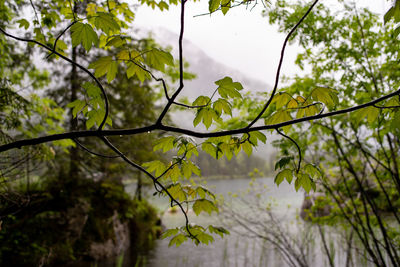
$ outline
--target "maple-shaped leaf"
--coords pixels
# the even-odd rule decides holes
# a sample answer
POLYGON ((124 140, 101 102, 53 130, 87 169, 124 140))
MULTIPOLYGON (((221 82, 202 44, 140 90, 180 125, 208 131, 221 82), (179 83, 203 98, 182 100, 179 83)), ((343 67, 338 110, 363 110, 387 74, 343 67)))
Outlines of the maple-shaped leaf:
POLYGON ((99 44, 99 40, 98 36, 94 30, 93 30, 92 26, 86 23, 85 24, 80 22, 74 24, 71 28, 72 35, 71 36, 72 42, 72 46, 75 47, 81 43, 87 52, 91 49, 92 45, 97 46, 99 44))
POLYGON ((226 98, 240 98, 242 97, 239 91, 243 89, 243 87, 240 82, 233 82, 232 78, 228 77, 224 77, 224 78, 217 81, 214 83, 218 86, 217 90, 221 97, 226 98))
POLYGON ((146 53, 147 64, 151 66, 153 68, 162 71, 166 70, 165 69, 165 65, 168 65, 173 66, 174 64, 173 56, 168 52, 167 52, 154 48, 146 53))
POLYGON ((95 23, 96 28, 101 30, 105 33, 108 34, 111 32, 115 32, 120 30, 120 26, 119 25, 112 14, 108 13, 101 12, 97 12, 96 14, 95 23))

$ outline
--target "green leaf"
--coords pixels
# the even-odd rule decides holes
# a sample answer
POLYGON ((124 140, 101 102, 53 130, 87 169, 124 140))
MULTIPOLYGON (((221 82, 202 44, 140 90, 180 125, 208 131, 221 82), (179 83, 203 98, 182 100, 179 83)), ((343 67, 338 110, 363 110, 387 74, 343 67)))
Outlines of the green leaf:
POLYGON ((217 10, 220 6, 221 2, 221 0, 209 0, 209 12, 212 13, 217 10))
POLYGON ((130 62, 131 63, 128 63, 127 73, 127 77, 130 78, 135 75, 141 82, 143 82, 147 79, 150 79, 150 74, 142 68, 135 64, 130 62))
POLYGON ((296 193, 298 190, 299 190, 302 184, 301 185, 301 180, 298 178, 296 178, 294 186, 295 186, 296 193))
POLYGON ((200 96, 191 104, 194 106, 203 106, 207 105, 210 101, 210 98, 206 96, 200 96))
POLYGON ((176 164, 175 166, 169 169, 165 175, 166 178, 170 178, 172 182, 176 182, 178 181, 180 176, 181 176, 181 172, 178 166, 176 164))
POLYGON ((223 111, 224 112, 229 115, 232 116, 231 104, 225 99, 219 98, 221 99, 219 99, 213 103, 213 109, 218 113, 216 114, 222 115, 223 111))
POLYGON ((193 126, 196 127, 202 120, 202 115, 200 111, 202 110, 200 109, 199 108, 196 114, 195 119, 193 121, 193 126))
POLYGON ((288 93, 284 92, 279 92, 278 94, 274 95, 273 100, 272 99, 271 104, 276 103, 276 109, 279 109, 288 104, 289 101, 293 100, 291 96, 288 93))
POLYGON ((199 242, 207 245, 213 242, 214 242, 214 238, 210 235, 204 232, 200 232, 200 233, 195 234, 196 237, 199 242))
POLYGON ((196 215, 199 215, 201 212, 205 212, 211 215, 211 214, 213 211, 218 212, 218 209, 212 201, 205 199, 197 199, 193 205, 193 211, 194 211, 196 215))
POLYGON ((292 159, 293 161, 293 157, 291 156, 285 156, 287 157, 282 157, 275 165, 275 170, 284 168, 285 166, 289 164, 292 159))
POLYGON ((193 124, 195 127, 202 121, 204 125, 205 125, 207 129, 211 126, 213 120, 218 120, 219 118, 215 110, 212 109, 207 107, 208 108, 202 108, 198 109, 196 116, 193 122, 193 124))
POLYGON ((102 93, 100 88, 93 84, 89 82, 85 82, 82 86, 86 91, 87 95, 91 98, 101 97, 102 93))
POLYGON ((117 55, 117 60, 122 61, 126 61, 131 59, 131 53, 129 49, 124 49, 120 51, 117 55))
POLYGON ((171 136, 166 136, 168 137, 159 138, 161 139, 156 140, 154 144, 153 151, 161 150, 162 149, 164 153, 172 149, 173 149, 174 145, 175 137, 171 136))
POLYGON ((371 125, 375 122, 378 117, 380 113, 380 111, 379 109, 372 106, 370 106, 366 108, 367 118, 368 123, 371 125))
POLYGON ((113 15, 109 13, 99 12, 97 12, 95 20, 95 24, 94 22, 96 28, 102 30, 104 33, 109 34, 111 33, 109 32, 115 32, 120 30, 120 26, 119 25, 115 20, 113 15))
POLYGON ((178 247, 184 242, 188 239, 187 238, 185 235, 182 234, 178 234, 180 235, 177 235, 171 239, 169 243, 169 247, 175 245, 177 246, 175 247, 178 247))
POLYGON ((159 9, 162 11, 165 9, 166 10, 170 9, 169 8, 169 5, 165 2, 164 1, 160 1, 158 4, 159 9))
POLYGON ((164 163, 158 160, 154 160, 156 161, 147 162, 142 164, 142 166, 146 168, 148 172, 155 172, 155 176, 158 177, 166 170, 166 167, 164 163))
POLYGON ((285 178, 289 184, 290 184, 293 178, 293 171, 289 169, 285 169, 281 171, 280 171, 275 178, 274 182, 279 186, 283 181, 285 178))
POLYGON ((311 104, 308 100, 304 102, 303 102, 301 106, 303 107, 307 106, 309 107, 303 108, 298 109, 297 113, 296 118, 301 118, 305 116, 312 116, 319 113, 321 111, 316 107, 318 107, 317 105, 313 105, 309 106, 311 104))
POLYGON ((179 233, 179 229, 177 228, 173 228, 175 229, 169 229, 163 232, 163 235, 162 233, 161 239, 164 239, 168 237, 173 236, 179 233))
POLYGON ((331 108, 332 107, 338 104, 339 100, 338 102, 337 92, 334 90, 329 88, 323 87, 316 87, 311 93, 312 98, 316 101, 318 101, 324 103, 326 106, 331 108))
POLYGON ((231 0, 222 0, 221 5, 221 10, 224 15, 226 15, 226 13, 230 10, 231 4, 231 0))
POLYGON ((253 145, 257 145, 258 144, 258 140, 262 141, 265 145, 267 139, 266 137, 262 132, 258 131, 253 131, 255 132, 250 132, 249 135, 250 135, 249 139, 250 141, 253 145))
POLYGON ((218 227, 210 225, 208 227, 209 232, 211 233, 220 235, 222 237, 225 235, 229 235, 230 233, 229 231, 222 227, 218 227))
POLYGON ((287 104, 287 108, 290 109, 294 109, 298 107, 299 106, 298 103, 295 99, 291 99, 287 104))
MULTIPOLYGON (((316 187, 316 186, 312 179, 311 179, 309 175, 303 173, 299 173, 298 175, 297 173, 297 178, 296 183, 298 180, 298 186, 304 187, 303 188, 308 194, 313 188, 315 191, 316 187)), ((295 189, 298 190, 298 189, 299 188, 295 189)), ((295 185, 296 187, 296 184, 295 185)))
POLYGON ((400 26, 398 26, 394 31, 394 36, 396 37, 400 35, 400 26))
POLYGON ((218 86, 217 90, 221 97, 226 98, 240 98, 242 97, 239 91, 243 89, 243 86, 238 82, 233 82, 232 78, 228 77, 224 77, 224 78, 215 82, 216 86, 217 84, 218 86))
MULTIPOLYGON (((86 122, 86 126, 88 130, 89 129, 95 124, 100 125, 103 120, 104 120, 105 112, 104 108, 100 107, 99 109, 93 109, 88 112, 87 111, 86 117, 87 115, 88 119, 86 122)), ((95 98, 90 101, 92 104, 93 100, 94 100, 96 103, 99 98, 95 98)), ((97 104, 96 105, 97 107, 97 104)), ((107 120, 106 121, 107 123, 107 120)))
POLYGON ((192 171, 188 163, 184 161, 183 160, 181 168, 183 176, 186 178, 190 178, 192 173, 192 171))
POLYGON ((167 188, 168 191, 174 199, 179 201, 183 201, 187 200, 187 196, 185 192, 182 188, 181 185, 182 184, 177 183, 175 184, 173 184, 168 187, 167 188))
POLYGON ((395 7, 393 6, 385 13, 384 18, 384 22, 385 24, 389 21, 394 17, 395 9, 395 7))
POLYGON ((115 79, 118 69, 118 63, 116 61, 112 61, 111 65, 107 73, 107 81, 110 82, 115 79))
POLYGON ((390 130, 394 132, 399 132, 400 130, 400 111, 397 111, 394 115, 390 125, 390 130))
POLYGON ((93 29, 91 25, 79 22, 74 24, 71 28, 71 32, 72 46, 75 47, 81 43, 87 52, 91 49, 92 45, 97 46, 99 42, 99 41, 98 37, 96 33, 93 29))
POLYGON ((153 48, 153 49, 147 52, 146 55, 147 63, 153 68, 161 71, 165 71, 165 65, 168 65, 173 66, 174 64, 174 60, 172 55, 168 52, 163 51, 155 48, 153 48))
POLYGON ((315 178, 322 177, 321 171, 315 166, 312 164, 306 164, 303 169, 304 169, 304 172, 308 174, 311 178, 315 178))
POLYGON ((76 100, 72 102, 67 105, 68 108, 73 108, 72 113, 72 114, 74 118, 78 116, 76 115, 85 107, 87 103, 85 101, 76 99, 78 100, 76 100))
POLYGON ((206 142, 202 144, 202 150, 210 155, 215 158, 217 158, 217 148, 214 144, 207 142, 206 142))
POLYGON ((194 173, 199 176, 201 175, 200 168, 194 164, 190 161, 184 161, 183 160, 181 170, 182 168, 182 175, 183 173, 184 177, 189 178, 191 177, 192 173, 194 173))
MULTIPOLYGON (((277 124, 288 121, 292 120, 292 118, 289 112, 285 110, 280 110, 275 112, 274 113, 264 121, 266 122, 264 123, 274 125, 272 124, 277 124)), ((290 130, 291 125, 286 126, 282 127, 285 132, 288 132, 289 128, 290 130)))
POLYGON ((195 189, 190 185, 185 185, 184 187, 183 185, 183 190, 186 192, 188 199, 192 200, 196 198, 197 193, 195 189))
POLYGON ((25 19, 21 19, 16 22, 19 23, 19 28, 25 27, 23 28, 28 29, 30 25, 30 23, 25 19))
POLYGON ((358 110, 353 113, 353 116, 357 124, 361 122, 366 116, 367 118, 367 120, 370 125, 373 124, 379 115, 380 111, 379 109, 372 106, 368 106, 368 107, 358 110))
POLYGON ((289 112, 285 110, 281 110, 274 113, 268 118, 267 119, 268 124, 277 124, 291 120, 292 118, 289 112))
MULTIPOLYGON (((116 48, 121 46, 125 44, 126 42, 125 38, 121 38, 121 36, 116 35, 118 36, 113 36, 110 38, 106 40, 108 40, 106 44, 106 46, 112 46, 116 47, 116 48)), ((120 53, 124 51, 128 51, 126 50, 122 50, 120 53)), ((127 60, 129 59, 129 55, 128 58, 124 58, 127 60)))
POLYGON ((110 74, 113 75, 115 78, 116 70, 112 69, 113 68, 115 68, 115 66, 113 67, 113 58, 110 56, 106 56, 100 58, 96 61, 89 64, 89 68, 91 69, 95 69, 95 75, 96 77, 100 77, 111 71, 111 72, 115 72, 115 73, 110 74))
POLYGON ((247 141, 248 142, 244 142, 241 146, 245 153, 249 156, 251 156, 252 152, 252 145, 247 141))
POLYGON ((199 197, 203 199, 206 198, 207 195, 211 198, 215 200, 215 196, 211 191, 206 188, 202 186, 200 186, 196 188, 196 191, 199 197))
POLYGON ((190 143, 188 143, 186 150, 187 148, 187 152, 186 156, 189 160, 193 154, 197 156, 199 155, 197 148, 194 144, 190 143))
POLYGON ((93 115, 91 118, 90 116, 86 122, 86 128, 89 129, 94 126, 94 125, 96 121, 95 117, 93 115))

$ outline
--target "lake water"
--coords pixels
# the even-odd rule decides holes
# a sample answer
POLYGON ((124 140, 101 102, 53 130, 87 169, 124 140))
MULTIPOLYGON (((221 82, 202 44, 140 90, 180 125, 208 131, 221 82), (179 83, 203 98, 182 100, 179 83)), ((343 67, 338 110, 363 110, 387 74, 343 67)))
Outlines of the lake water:
MULTIPOLYGON (((190 209, 188 215, 191 223, 195 223, 204 226, 211 224, 215 226, 223 226, 232 233, 224 238, 214 235, 215 241, 211 244, 197 246, 190 241, 186 242, 179 247, 168 247, 169 239, 157 240, 154 249, 140 256, 140 263, 136 266, 161 267, 209 267, 232 266, 236 267, 259 266, 277 267, 296 266, 328 266, 327 257, 325 257, 319 233, 315 227, 297 217, 304 198, 304 191, 295 192, 294 186, 284 182, 278 188, 271 178, 259 178, 252 182, 251 191, 238 198, 231 198, 232 194, 238 194, 239 196, 249 188, 250 179, 218 180, 208 181, 206 186, 214 193, 223 197, 229 208, 225 208, 226 212, 218 214, 196 216, 190 209), (291 258, 293 264, 276 247, 283 246, 285 251, 294 252, 291 258), (296 263, 294 255, 298 256, 305 265, 296 263), (235 216, 241 216, 243 220, 234 220, 235 216), (268 240, 272 236, 278 239, 268 240), (256 198, 256 193, 262 193, 256 198), (244 227, 239 224, 245 222, 244 227), (237 201, 241 198, 245 201, 237 201), (272 203, 268 208, 268 203, 272 203)), ((172 228, 184 225, 184 217, 179 211, 175 213, 168 212, 169 204, 166 198, 154 197, 150 193, 149 202, 159 210, 163 224, 166 228, 172 228)), ((333 228, 323 230, 334 257, 335 266, 345 266, 347 256, 343 240, 333 228)), ((352 266, 368 266, 367 263, 354 256, 352 266)), ((127 190, 133 193, 132 187, 127 190)))
MULTIPOLYGON (((270 263, 274 262, 282 267, 282 261, 278 259, 275 252, 269 253, 262 255, 260 247, 264 247, 261 240, 242 236, 237 234, 231 229, 227 228, 232 234, 223 238, 215 235, 215 241, 210 245, 201 245, 197 246, 190 241, 185 243, 179 247, 168 247, 169 239, 163 240, 157 240, 155 248, 146 256, 147 266, 156 267, 160 266, 165 267, 204 266, 208 267, 231 266, 265 266, 273 266, 271 265, 265 265, 267 258, 270 263)), ((260 178, 255 180, 255 187, 267 187, 262 197, 263 201, 275 202, 272 208, 275 212, 286 216, 284 217, 294 219, 303 201, 303 193, 294 191, 293 185, 283 183, 278 187, 275 185, 272 178, 260 178)), ((239 194, 249 188, 250 179, 236 179, 232 180, 212 180, 207 182, 206 186, 212 190, 215 194, 223 196, 227 202, 230 202, 230 195, 235 193, 239 194)), ((184 218, 180 212, 173 213, 167 212, 169 205, 166 198, 154 197, 149 198, 150 203, 157 207, 162 215, 163 224, 168 228, 180 226, 184 225, 184 218)), ((210 216, 205 215, 195 216, 192 211, 189 211, 189 216, 190 222, 206 226, 210 224, 217 226, 225 226, 227 223, 226 216, 214 214, 210 216)), ((235 203, 236 207, 241 204, 235 203)), ((236 225, 231 225, 232 229, 236 225)))

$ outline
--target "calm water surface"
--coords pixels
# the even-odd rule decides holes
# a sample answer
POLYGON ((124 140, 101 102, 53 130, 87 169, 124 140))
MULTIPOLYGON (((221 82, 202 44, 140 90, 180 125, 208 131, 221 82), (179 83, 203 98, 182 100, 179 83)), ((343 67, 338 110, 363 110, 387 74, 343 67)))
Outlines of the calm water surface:
MULTIPOLYGON (((207 267, 232 266, 285 266, 273 248, 266 252, 260 250, 263 245, 261 240, 240 236, 234 233, 231 229, 227 229, 232 232, 229 236, 222 238, 215 236, 215 242, 210 245, 201 245, 197 246, 189 241, 178 247, 168 247, 169 239, 163 240, 157 240, 155 248, 146 255, 147 266, 154 267, 166 267, 203 266, 207 267)), ((294 218, 303 201, 303 193, 294 191, 293 185, 283 183, 278 187, 275 185, 272 178, 260 178, 256 180, 257 186, 265 186, 269 189, 262 196, 265 201, 274 201, 273 211, 280 214, 286 214, 286 218, 294 218)), ((215 194, 221 194, 228 202, 230 193, 239 193, 245 191, 249 186, 250 179, 235 179, 233 180, 214 180, 208 181, 206 186, 212 190, 215 194)), ((158 208, 162 216, 163 224, 168 228, 180 226, 184 225, 184 218, 179 212, 175 213, 171 213, 167 211, 169 204, 165 198, 153 197, 148 200, 158 208)), ((210 224, 217 226, 221 226, 222 220, 215 212, 212 216, 203 215, 198 217, 194 215, 192 211, 189 211, 189 217, 191 222, 206 226, 210 224)))
MULTIPOLYGON (((179 247, 168 247, 169 239, 163 240, 157 240, 154 249, 141 256, 140 264, 132 266, 163 267, 219 267, 223 266, 232 267, 285 267, 290 266, 282 257, 276 247, 261 238, 249 237, 248 231, 237 233, 240 226, 234 223, 227 223, 227 213, 196 216, 190 209, 188 215, 191 223, 199 224, 206 227, 210 224, 217 226, 224 226, 232 233, 222 239, 218 236, 214 236, 215 240, 212 244, 195 246, 190 240, 179 247)), ((284 182, 278 188, 274 183, 272 178, 258 178, 253 184, 253 190, 243 197, 253 203, 254 189, 262 189, 260 209, 249 213, 250 223, 260 218, 265 222, 264 218, 268 218, 266 210, 267 203, 275 203, 270 207, 274 215, 275 223, 281 228, 272 228, 268 223, 266 231, 279 232, 286 237, 293 238, 303 250, 307 265, 316 267, 329 266, 322 245, 319 233, 316 227, 298 218, 298 214, 303 201, 304 195, 303 191, 296 192, 293 186, 284 182)), ((214 193, 224 197, 226 203, 231 203, 231 205, 238 214, 246 214, 252 209, 248 206, 231 199, 230 195, 246 191, 249 187, 250 179, 235 179, 233 180, 214 180, 208 181, 206 186, 214 193)), ((339 230, 334 227, 324 229, 324 234, 334 259, 335 266, 344 266, 347 259, 346 247, 339 230)), ((179 212, 174 213, 168 212, 169 204, 166 198, 154 197, 149 191, 149 202, 158 209, 165 227, 170 228, 183 226, 185 222, 183 215, 179 212)), ((370 266, 362 256, 363 252, 359 250, 354 250, 351 257, 353 264, 350 266, 370 266)), ((127 186, 128 192, 135 192, 135 185, 127 186)))

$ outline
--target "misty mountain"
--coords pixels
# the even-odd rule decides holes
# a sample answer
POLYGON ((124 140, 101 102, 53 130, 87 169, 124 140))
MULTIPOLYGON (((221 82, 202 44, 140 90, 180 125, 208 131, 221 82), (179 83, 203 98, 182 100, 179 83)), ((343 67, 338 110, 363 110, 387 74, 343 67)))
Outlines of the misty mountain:
MULTIPOLYGON (((188 97, 190 101, 194 100, 200 95, 204 95, 211 96, 214 91, 217 87, 214 82, 226 76, 230 77, 235 81, 240 81, 244 88, 244 92, 250 91, 255 92, 261 92, 270 91, 272 86, 262 81, 249 77, 235 69, 218 62, 208 55, 199 47, 188 40, 184 40, 184 59, 189 65, 188 69, 184 70, 196 75, 196 79, 189 81, 185 81, 185 86, 180 96, 188 97)), ((176 60, 178 57, 178 35, 164 28, 152 29, 151 37, 155 39, 161 46, 170 46, 172 49, 172 54, 176 60)), ((194 112, 182 112, 172 113, 172 119, 176 125, 189 129, 193 129, 194 112)), ((255 152, 256 156, 261 156, 269 161, 270 157, 277 150, 272 147, 271 142, 277 137, 267 133, 268 140, 266 145, 260 145, 255 152)), ((206 128, 197 125, 196 130, 204 131, 206 128)))
MULTIPOLYGON (((257 92, 264 91, 269 91, 272 87, 264 82, 248 77, 239 71, 216 61, 205 53, 203 50, 188 40, 184 40, 184 60, 189 63, 189 68, 184 70, 196 74, 197 78, 191 81, 185 81, 185 87, 181 94, 192 100, 196 99, 200 95, 211 95, 216 88, 216 86, 214 82, 226 76, 230 77, 235 81, 241 82, 244 88, 244 91, 250 91, 257 92)), ((178 35, 164 28, 158 28, 152 31, 153 37, 158 43, 172 47, 172 53, 177 60, 178 56, 178 35)))

